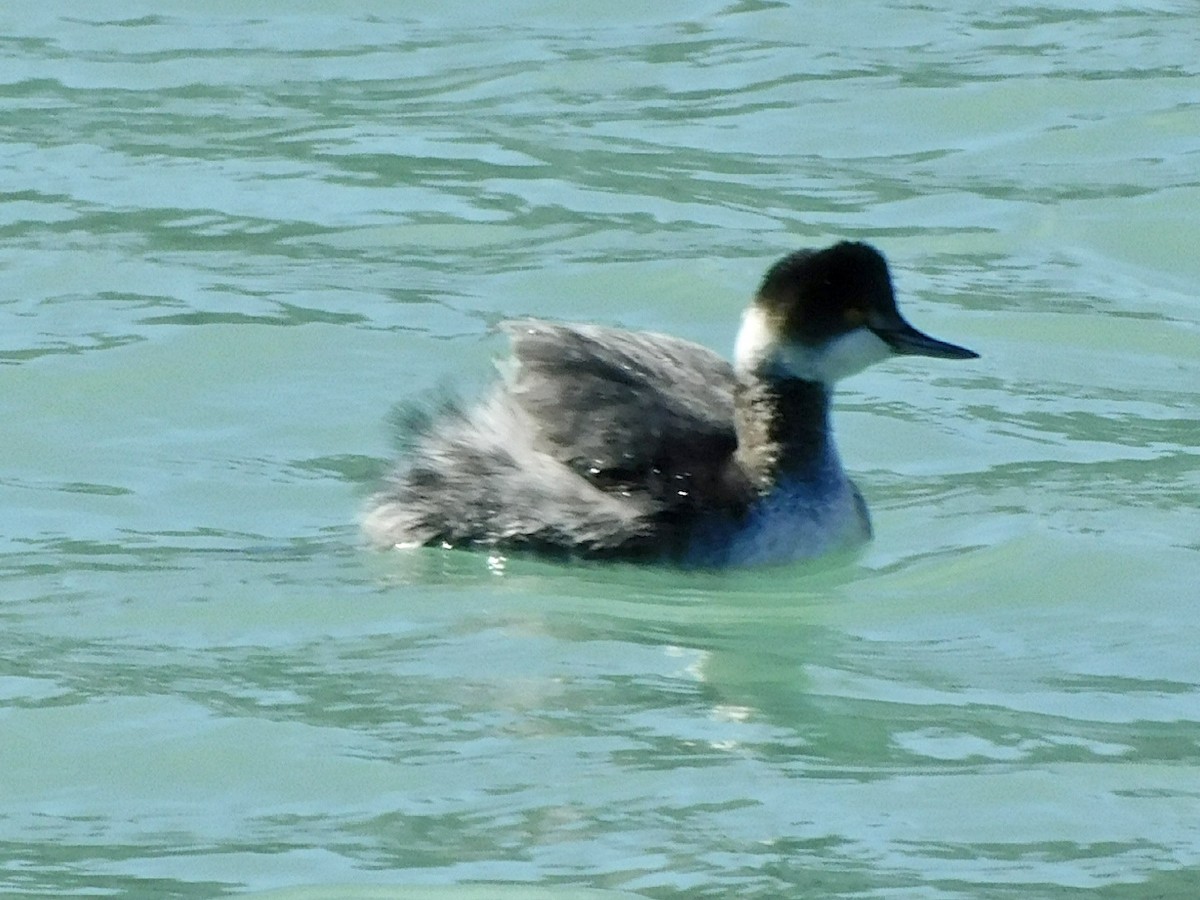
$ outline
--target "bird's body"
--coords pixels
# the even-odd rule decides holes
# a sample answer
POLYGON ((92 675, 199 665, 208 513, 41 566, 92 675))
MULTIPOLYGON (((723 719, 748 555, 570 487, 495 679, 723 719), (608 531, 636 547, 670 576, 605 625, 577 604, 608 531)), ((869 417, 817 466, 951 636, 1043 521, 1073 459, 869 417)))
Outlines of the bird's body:
POLYGON ((829 413, 833 381, 897 351, 964 358, 975 354, 921 335, 898 316, 883 257, 864 244, 841 244, 824 251, 801 251, 773 266, 742 324, 733 366, 707 348, 669 336, 588 325, 571 326, 535 321, 509 323, 514 363, 484 403, 437 419, 416 440, 415 453, 374 500, 364 525, 376 545, 488 546, 564 555, 670 561, 705 567, 804 559, 861 543, 871 536, 867 506, 841 466, 830 428, 829 413))

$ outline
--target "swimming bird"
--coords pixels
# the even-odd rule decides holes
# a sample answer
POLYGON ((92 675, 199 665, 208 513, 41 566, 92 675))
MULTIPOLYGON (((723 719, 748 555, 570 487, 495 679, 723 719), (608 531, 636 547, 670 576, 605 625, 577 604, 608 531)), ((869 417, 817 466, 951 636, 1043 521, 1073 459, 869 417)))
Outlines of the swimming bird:
POLYGON ((413 453, 371 503, 363 527, 370 541, 381 546, 439 545, 537 551, 554 555, 665 561, 703 567, 782 562, 808 558, 864 543, 873 534, 864 497, 842 468, 829 421, 834 383, 876 362, 901 354, 968 360, 978 353, 922 334, 898 310, 884 255, 866 243, 842 242, 823 249, 803 249, 771 265, 740 324, 732 364, 705 347, 671 336, 587 324, 573 325, 526 319, 505 324, 512 343, 512 363, 488 397, 474 407, 449 411, 416 436, 413 453))

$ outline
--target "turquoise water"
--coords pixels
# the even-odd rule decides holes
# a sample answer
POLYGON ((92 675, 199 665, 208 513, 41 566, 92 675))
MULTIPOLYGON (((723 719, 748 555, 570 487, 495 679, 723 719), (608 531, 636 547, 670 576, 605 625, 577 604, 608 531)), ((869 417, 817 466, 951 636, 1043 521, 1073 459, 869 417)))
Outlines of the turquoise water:
POLYGON ((988 4, 560 3, 110 3, 94 6, 9 1, 0 14, 0 617, 0 892, 20 896, 209 897, 328 884, 440 886, 438 897, 479 897, 478 881, 527 885, 530 898, 569 886, 670 898, 1194 898, 1200 879, 1200 537, 1198 280, 1200 276, 1200 12, 1190 3, 988 4), (891 257, 903 307, 921 329, 982 352, 981 361, 896 360, 846 382, 835 412, 843 456, 873 507, 877 539, 860 557, 817 565, 718 574, 531 561, 434 550, 379 555, 361 548, 355 517, 390 455, 389 410, 447 384, 474 393, 503 347, 492 325, 520 315, 598 321, 680 334, 728 352, 743 301, 776 255, 846 237, 873 241, 891 257))

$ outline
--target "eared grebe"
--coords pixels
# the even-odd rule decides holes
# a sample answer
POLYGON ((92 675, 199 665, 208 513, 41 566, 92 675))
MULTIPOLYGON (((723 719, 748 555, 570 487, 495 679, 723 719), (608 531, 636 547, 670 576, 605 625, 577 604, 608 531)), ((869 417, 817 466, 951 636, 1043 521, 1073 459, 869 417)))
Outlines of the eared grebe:
POLYGON ((380 546, 482 546, 594 557, 669 560, 687 565, 716 566, 804 559, 859 544, 872 536, 863 496, 843 471, 828 421, 833 383, 893 354, 968 359, 977 353, 921 334, 899 315, 885 258, 868 244, 844 242, 823 250, 798 250, 770 267, 739 329, 733 366, 709 349, 674 337, 588 325, 561 325, 532 320, 508 323, 515 362, 487 400, 473 408, 444 415, 417 437, 412 457, 372 501, 363 529, 380 546))

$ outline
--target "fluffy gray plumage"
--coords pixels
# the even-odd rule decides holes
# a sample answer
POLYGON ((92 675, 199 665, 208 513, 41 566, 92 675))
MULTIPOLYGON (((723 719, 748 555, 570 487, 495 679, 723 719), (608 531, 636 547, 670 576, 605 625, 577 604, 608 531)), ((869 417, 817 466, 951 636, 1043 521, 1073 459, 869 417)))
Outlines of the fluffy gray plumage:
POLYGON ((379 545, 482 544, 600 556, 678 555, 700 509, 710 516, 737 516, 750 499, 749 485, 730 483, 723 472, 736 448, 733 393, 736 380, 732 366, 709 349, 674 337, 587 325, 570 326, 522 320, 505 325, 513 346, 513 366, 485 402, 436 421, 418 440, 411 461, 396 472, 386 490, 376 497, 364 527, 371 540, 379 545))

